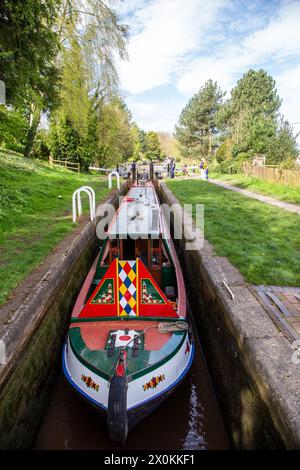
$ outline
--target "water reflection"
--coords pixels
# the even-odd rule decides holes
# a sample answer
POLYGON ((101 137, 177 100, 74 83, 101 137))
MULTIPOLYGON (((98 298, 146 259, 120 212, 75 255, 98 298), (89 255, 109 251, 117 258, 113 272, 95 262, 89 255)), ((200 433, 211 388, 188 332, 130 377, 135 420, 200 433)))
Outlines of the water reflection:
POLYGON ((187 432, 182 444, 182 450, 206 450, 208 447, 205 437, 206 435, 204 424, 204 410, 202 405, 199 400, 196 387, 193 383, 191 383, 190 398, 189 416, 187 426, 187 432))

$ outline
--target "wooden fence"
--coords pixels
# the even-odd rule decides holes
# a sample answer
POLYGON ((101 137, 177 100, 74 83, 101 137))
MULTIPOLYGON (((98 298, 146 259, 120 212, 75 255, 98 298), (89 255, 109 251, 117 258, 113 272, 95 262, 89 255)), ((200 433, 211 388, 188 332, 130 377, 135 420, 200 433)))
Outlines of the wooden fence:
POLYGON ((75 171, 80 172, 80 164, 76 162, 71 162, 60 160, 55 160, 50 154, 49 159, 49 164, 52 165, 58 165, 62 166, 67 169, 75 171))
POLYGON ((246 176, 253 176, 266 181, 279 184, 294 186, 300 186, 300 170, 294 170, 282 169, 277 166, 254 166, 244 161, 243 168, 243 174, 246 176))

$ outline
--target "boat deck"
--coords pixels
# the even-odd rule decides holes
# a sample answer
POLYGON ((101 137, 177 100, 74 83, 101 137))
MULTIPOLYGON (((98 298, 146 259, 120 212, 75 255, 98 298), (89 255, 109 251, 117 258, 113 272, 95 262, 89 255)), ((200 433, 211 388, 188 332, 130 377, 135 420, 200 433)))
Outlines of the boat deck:
POLYGON ((130 322, 118 321, 107 321, 83 323, 76 323, 71 325, 71 328, 80 327, 81 335, 84 342, 91 351, 96 350, 105 349, 110 331, 128 331, 127 335, 124 332, 124 337, 129 337, 125 341, 129 342, 132 335, 132 331, 144 331, 143 336, 144 350, 160 350, 167 342, 171 338, 171 333, 160 333, 157 329, 158 321, 131 320, 130 322))

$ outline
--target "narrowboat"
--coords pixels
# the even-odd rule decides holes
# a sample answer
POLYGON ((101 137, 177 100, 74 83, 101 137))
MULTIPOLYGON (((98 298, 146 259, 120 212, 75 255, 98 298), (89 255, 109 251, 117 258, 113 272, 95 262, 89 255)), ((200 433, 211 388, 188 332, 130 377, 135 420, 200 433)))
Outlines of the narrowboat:
POLYGON ((149 181, 140 181, 133 183, 108 227, 107 235, 80 292, 72 313, 70 325, 63 350, 63 368, 65 376, 72 386, 106 418, 110 438, 114 441, 124 443, 130 429, 157 407, 182 381, 190 369, 194 354, 194 340, 188 309, 184 281, 179 261, 153 183, 149 181))

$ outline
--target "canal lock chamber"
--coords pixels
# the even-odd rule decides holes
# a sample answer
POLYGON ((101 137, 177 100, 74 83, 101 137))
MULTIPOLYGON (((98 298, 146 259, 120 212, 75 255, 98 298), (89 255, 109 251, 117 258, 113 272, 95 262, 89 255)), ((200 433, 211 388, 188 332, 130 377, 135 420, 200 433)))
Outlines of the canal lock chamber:
MULTIPOLYGON (((221 308, 205 277, 197 256, 183 251, 180 243, 176 243, 186 281, 186 286, 195 324, 200 338, 197 348, 197 356, 189 376, 160 407, 134 430, 128 440, 128 448, 145 448, 145 441, 149 449, 149 439, 154 436, 152 444, 153 449, 228 449, 228 438, 233 448, 284 448, 283 440, 276 429, 265 404, 252 382, 240 356, 236 337, 228 327, 221 308), (163 423, 168 423, 171 418, 174 423, 172 434, 167 435, 163 423), (200 349, 204 348, 206 363, 200 349)), ((88 224, 81 233, 71 240, 77 253, 75 262, 66 261, 61 273, 63 289, 56 290, 29 332, 21 347, 16 352, 10 370, 2 374, 0 416, 0 448, 5 449, 48 448, 91 448, 113 449, 117 447, 107 439, 106 425, 86 403, 69 388, 61 374, 61 350, 70 319, 66 313, 71 311, 83 281, 95 257, 97 244, 92 224, 88 224), (59 441, 45 442, 48 425, 57 435, 56 414, 58 409, 65 414, 64 428, 66 435, 59 441), (86 424, 88 442, 82 439, 82 422, 86 424), (55 393, 60 403, 57 409, 53 399, 55 393)), ((163 203, 168 201, 160 186, 160 194, 163 203)), ((115 194, 112 199, 117 206, 117 198, 115 194)), ((126 192, 127 184, 121 191, 126 192)), ((70 245, 70 240, 63 248, 70 245)))

